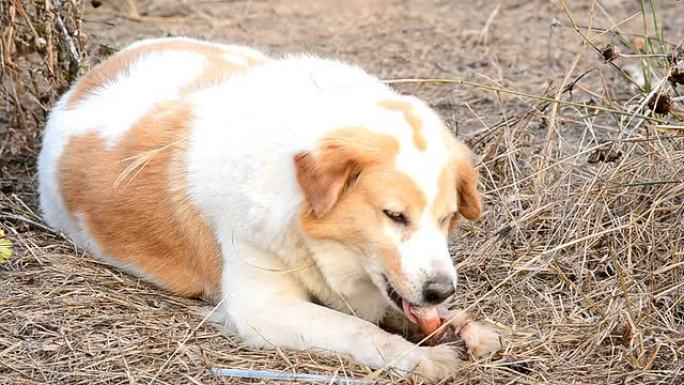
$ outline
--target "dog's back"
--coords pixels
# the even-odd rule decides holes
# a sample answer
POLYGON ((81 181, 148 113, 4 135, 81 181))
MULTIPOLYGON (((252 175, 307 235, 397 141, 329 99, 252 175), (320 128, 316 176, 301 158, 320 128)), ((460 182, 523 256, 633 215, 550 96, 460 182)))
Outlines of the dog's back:
POLYGON ((63 231, 80 246, 90 250, 100 258, 128 271, 147 278, 179 294, 190 296, 213 296, 219 291, 220 261, 215 239, 186 196, 183 159, 192 111, 182 100, 189 94, 270 61, 265 55, 249 48, 209 43, 185 38, 147 40, 133 44, 98 65, 80 80, 60 100, 50 114, 38 163, 40 202, 44 218, 52 226, 63 231))

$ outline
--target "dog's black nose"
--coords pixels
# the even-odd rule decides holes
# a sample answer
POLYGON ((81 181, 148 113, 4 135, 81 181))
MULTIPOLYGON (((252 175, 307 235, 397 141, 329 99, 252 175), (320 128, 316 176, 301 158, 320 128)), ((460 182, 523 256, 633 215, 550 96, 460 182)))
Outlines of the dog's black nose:
POLYGON ((422 293, 424 302, 431 304, 439 304, 443 302, 447 299, 454 294, 455 290, 453 283, 450 279, 446 278, 438 278, 427 281, 424 285, 422 293))

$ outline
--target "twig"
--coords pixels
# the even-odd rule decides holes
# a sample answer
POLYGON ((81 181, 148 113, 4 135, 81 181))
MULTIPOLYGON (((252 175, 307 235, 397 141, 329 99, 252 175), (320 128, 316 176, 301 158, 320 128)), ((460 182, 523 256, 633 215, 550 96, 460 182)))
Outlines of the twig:
POLYGON ((59 233, 47 226, 43 224, 22 216, 20 215, 2 212, 0 212, 0 218, 20 221, 23 222, 47 232, 55 234, 59 234, 59 233))
POLYGON ((81 62, 79 52, 63 20, 62 15, 63 14, 62 3, 57 3, 58 0, 53 0, 52 3, 54 8, 56 8, 55 17, 58 25, 62 33, 61 34, 70 54, 72 58, 72 62, 76 64, 77 71, 81 66, 81 62))
MULTIPOLYGON (((567 16, 570 20, 574 30, 580 37, 600 55, 601 55, 601 49, 594 44, 588 37, 581 32, 565 0, 560 0, 562 6, 567 16)), ((644 88, 639 85, 627 74, 621 68, 611 61, 607 63, 612 67, 624 78, 628 81, 632 83, 636 87, 643 92, 645 91, 644 88)))
POLYGON ((204 325, 211 316, 223 305, 224 299, 221 299, 203 319, 197 324, 195 328, 191 330, 181 342, 171 355, 161 366, 153 377, 148 384, 150 385, 154 384, 158 377, 158 376, 162 374, 164 370, 170 362, 185 345, 188 341, 202 325, 204 325))
POLYGON ((294 373, 269 370, 252 370, 223 368, 215 368, 210 371, 215 375, 220 376, 250 379, 274 380, 285 381, 300 381, 317 382, 331 384, 372 384, 376 381, 367 380, 344 376, 336 375, 315 374, 303 373, 294 373))
POLYGON ((401 79, 388 79, 382 80, 383 83, 390 84, 413 83, 441 83, 465 85, 477 88, 500 92, 532 99, 544 101, 551 103, 557 103, 569 106, 617 114, 627 116, 634 116, 646 120, 666 124, 666 121, 658 118, 602 106, 580 103, 557 99, 552 97, 532 94, 524 92, 498 87, 489 86, 470 81, 460 79, 438 78, 403 78, 401 79))

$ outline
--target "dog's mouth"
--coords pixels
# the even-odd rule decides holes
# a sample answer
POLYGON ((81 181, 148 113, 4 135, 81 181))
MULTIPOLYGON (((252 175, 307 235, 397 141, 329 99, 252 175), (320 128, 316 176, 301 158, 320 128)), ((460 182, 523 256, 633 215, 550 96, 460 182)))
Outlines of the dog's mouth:
POLYGON ((392 285, 387 276, 383 274, 383 278, 385 283, 387 297, 391 300, 392 304, 396 306, 397 310, 402 311, 409 321, 418 325, 420 319, 431 318, 435 316, 433 313, 437 313, 437 306, 425 307, 421 307, 410 302, 403 298, 392 285))
POLYGON ((403 304, 404 300, 398 293, 391 284, 388 279, 387 276, 383 275, 383 278, 385 283, 386 289, 386 293, 387 295, 390 299, 397 307, 400 311, 403 308, 403 304))

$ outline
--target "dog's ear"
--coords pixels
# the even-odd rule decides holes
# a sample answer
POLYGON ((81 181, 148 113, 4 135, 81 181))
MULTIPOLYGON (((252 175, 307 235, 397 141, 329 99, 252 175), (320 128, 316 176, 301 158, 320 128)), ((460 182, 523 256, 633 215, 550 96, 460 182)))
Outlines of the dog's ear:
POLYGON ((476 219, 480 216, 482 209, 482 202, 480 193, 478 190, 478 179, 479 175, 470 158, 471 154, 469 150, 467 153, 458 160, 455 167, 456 173, 456 181, 458 196, 458 209, 460 214, 467 219, 472 220, 476 219))
POLYGON ((360 170, 360 165, 357 160, 349 156, 348 151, 333 145, 328 145, 316 154, 308 152, 297 153, 294 158, 296 173, 299 184, 314 215, 318 218, 322 217, 332 209, 344 191, 358 174, 360 170))
POLYGON ((372 164, 393 161, 399 149, 399 143, 392 137, 387 135, 375 133, 363 127, 349 127, 337 130, 331 133, 320 142, 314 151, 295 154, 294 161, 297 179, 314 216, 320 218, 329 212, 365 168, 372 164))

